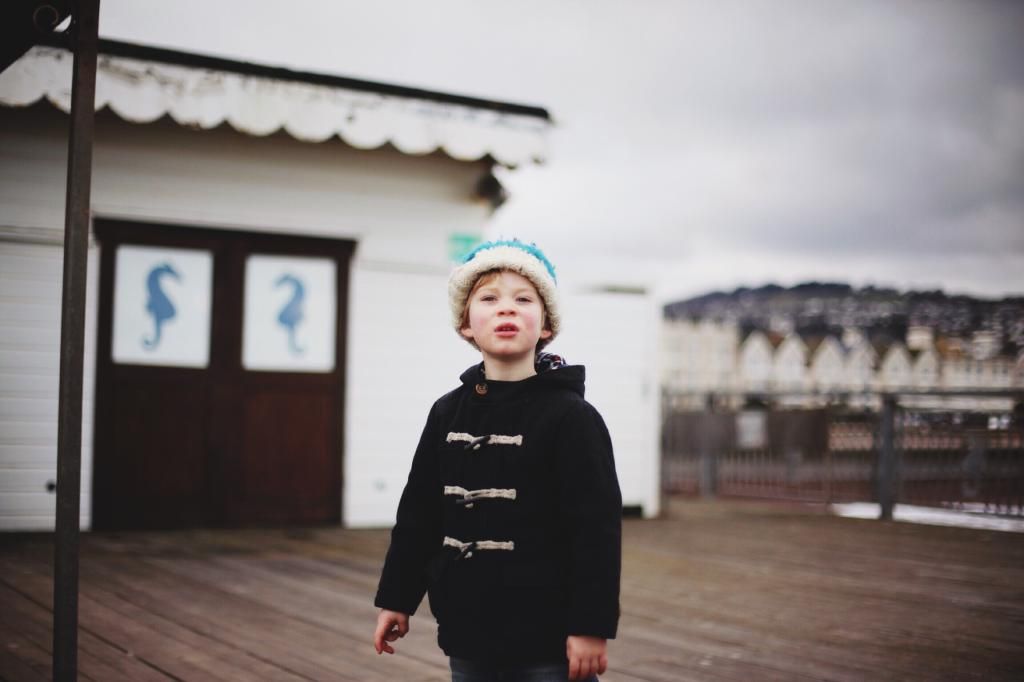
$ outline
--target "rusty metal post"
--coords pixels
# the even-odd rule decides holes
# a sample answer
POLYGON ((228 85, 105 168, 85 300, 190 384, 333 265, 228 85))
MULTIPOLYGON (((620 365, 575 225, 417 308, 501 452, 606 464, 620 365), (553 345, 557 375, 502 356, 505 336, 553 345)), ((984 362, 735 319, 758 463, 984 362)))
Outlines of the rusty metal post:
POLYGON ((895 434, 896 396, 885 393, 882 397, 883 402, 879 432, 878 454, 879 458, 878 467, 878 495, 880 506, 880 520, 892 520, 896 500, 899 474, 898 467, 898 455, 895 434))
POLYGON ((715 395, 710 393, 706 397, 705 418, 700 421, 700 460, 699 489, 701 497, 714 498, 717 493, 717 460, 718 454, 717 450, 719 441, 717 416, 715 412, 715 395))
POLYGON ((832 433, 837 415, 837 409, 834 404, 830 404, 825 411, 825 418, 826 430, 824 456, 824 496, 826 505, 831 505, 833 501, 834 466, 833 463, 832 433))
POLYGON ((99 0, 78 0, 73 8, 72 39, 74 54, 65 215, 59 394, 54 582, 53 680, 77 680, 77 653, 81 447, 85 298, 89 223, 96 67, 97 61, 99 0))

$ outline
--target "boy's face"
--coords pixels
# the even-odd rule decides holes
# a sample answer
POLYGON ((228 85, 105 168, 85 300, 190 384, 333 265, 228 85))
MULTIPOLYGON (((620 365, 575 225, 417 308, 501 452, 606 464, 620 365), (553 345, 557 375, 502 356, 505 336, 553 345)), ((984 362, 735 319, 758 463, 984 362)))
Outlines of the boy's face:
POLYGON ((551 337, 551 330, 544 328, 544 308, 542 300, 530 280, 514 272, 502 271, 474 291, 468 302, 468 325, 460 331, 465 337, 474 341, 484 355, 503 362, 520 360, 526 357, 533 358, 538 340, 551 337))

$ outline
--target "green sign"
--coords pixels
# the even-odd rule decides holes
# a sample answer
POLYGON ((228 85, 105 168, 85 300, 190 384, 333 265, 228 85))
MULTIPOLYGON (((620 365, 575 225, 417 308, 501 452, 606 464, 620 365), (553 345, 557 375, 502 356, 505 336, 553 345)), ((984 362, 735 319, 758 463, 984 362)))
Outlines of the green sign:
POLYGON ((461 263, 470 252, 477 246, 483 242, 483 238, 479 235, 459 233, 454 233, 449 235, 448 242, 448 250, 449 260, 454 263, 461 263))

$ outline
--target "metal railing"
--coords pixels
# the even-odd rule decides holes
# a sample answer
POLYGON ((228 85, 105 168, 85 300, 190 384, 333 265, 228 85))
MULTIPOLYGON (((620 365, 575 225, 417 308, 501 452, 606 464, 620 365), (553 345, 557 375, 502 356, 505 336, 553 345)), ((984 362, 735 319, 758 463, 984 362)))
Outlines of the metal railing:
MULTIPOLYGON (((988 415, 917 408, 908 396, 921 396, 921 392, 879 394, 880 410, 856 410, 840 405, 810 409, 730 409, 680 410, 669 407, 680 401, 666 400, 662 423, 663 489, 668 493, 753 497, 829 504, 843 502, 867 501, 881 504, 881 518, 890 518, 896 502, 1024 517, 1024 430, 1021 392, 987 392, 983 395, 1010 398, 1015 407, 990 425, 988 415), (760 421, 762 434, 751 436, 749 425, 760 421)), ((973 395, 961 392, 928 392, 928 396, 973 395)))

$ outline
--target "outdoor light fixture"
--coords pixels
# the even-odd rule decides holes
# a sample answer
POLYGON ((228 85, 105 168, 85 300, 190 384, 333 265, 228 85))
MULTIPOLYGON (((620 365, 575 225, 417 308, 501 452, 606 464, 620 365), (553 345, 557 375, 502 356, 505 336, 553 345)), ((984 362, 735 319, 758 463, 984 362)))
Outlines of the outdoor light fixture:
POLYGON ((475 191, 475 196, 488 201, 493 212, 503 205, 507 200, 509 196, 508 192, 491 170, 488 170, 484 175, 480 177, 476 184, 475 191))
POLYGON ((41 43, 53 43, 55 30, 71 15, 71 0, 6 0, 0 4, 0 71, 4 70, 17 60, 32 46, 41 43))

